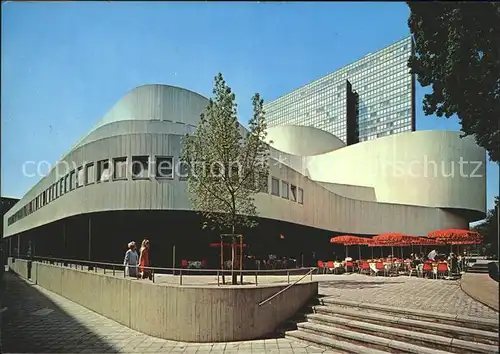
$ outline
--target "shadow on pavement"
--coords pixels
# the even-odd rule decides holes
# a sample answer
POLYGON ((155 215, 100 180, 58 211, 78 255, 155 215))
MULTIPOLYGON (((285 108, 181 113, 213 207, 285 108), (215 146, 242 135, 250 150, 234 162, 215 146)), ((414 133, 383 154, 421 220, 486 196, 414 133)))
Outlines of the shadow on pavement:
POLYGON ((89 352, 93 353, 100 352, 118 352, 113 346, 107 343, 94 332, 68 314, 56 304, 39 291, 37 287, 26 282, 11 272, 5 272, 3 281, 2 298, 2 305, 8 308, 2 315, 2 342, 1 353, 66 353, 89 352))

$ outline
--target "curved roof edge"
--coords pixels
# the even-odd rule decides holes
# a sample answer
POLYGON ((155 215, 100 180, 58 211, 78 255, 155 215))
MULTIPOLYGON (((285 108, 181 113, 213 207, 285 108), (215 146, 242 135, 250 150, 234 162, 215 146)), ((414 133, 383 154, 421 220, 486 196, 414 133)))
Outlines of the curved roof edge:
POLYGON ((347 147, 345 143, 333 134, 319 128, 311 126, 291 125, 281 125, 268 128, 266 142, 272 142, 271 146, 282 152, 298 156, 311 156, 324 154, 342 148, 347 147))

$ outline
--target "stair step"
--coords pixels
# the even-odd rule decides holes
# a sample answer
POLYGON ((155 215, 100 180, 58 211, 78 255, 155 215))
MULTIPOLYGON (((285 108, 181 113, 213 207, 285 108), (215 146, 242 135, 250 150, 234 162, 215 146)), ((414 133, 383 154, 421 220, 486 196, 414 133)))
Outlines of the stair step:
POLYGON ((347 309, 335 306, 313 306, 313 312, 329 315, 338 315, 364 321, 373 321, 377 323, 381 323, 399 326, 404 326, 412 328, 414 330, 420 329, 435 332, 449 336, 463 336, 469 338, 473 338, 477 341, 484 340, 497 344, 499 339, 499 334, 496 332, 487 331, 464 327, 455 326, 441 323, 417 320, 400 317, 392 315, 384 315, 376 313, 363 312, 363 311, 347 309))
MULTIPOLYGON (((387 338, 410 340, 414 344, 424 342, 428 345, 439 346, 439 349, 447 349, 454 348, 458 350, 465 350, 468 352, 493 353, 498 353, 498 347, 496 346, 450 338, 433 334, 428 334, 420 332, 385 326, 344 318, 318 314, 309 314, 306 319, 312 323, 316 323, 326 325, 332 325, 347 327, 353 330, 361 330, 364 332, 375 333, 383 336, 387 338)), ((302 328, 302 324, 298 323, 298 328, 302 328)))
POLYGON ((320 346, 324 348, 333 349, 344 351, 348 353, 359 354, 386 354, 391 353, 386 351, 378 350, 364 346, 362 346, 341 340, 337 340, 332 338, 298 330, 285 332, 285 338, 292 339, 296 339, 310 343, 311 345, 320 346))
MULTIPOLYGON (((364 333, 357 332, 346 329, 328 326, 306 322, 299 324, 299 328, 306 331, 310 331, 316 333, 320 332, 334 337, 339 337, 343 339, 347 339, 365 344, 374 345, 380 348, 385 348, 394 350, 400 353, 429 354, 448 354, 452 352, 424 347, 400 341, 385 338, 364 333)), ((370 347, 370 352, 372 353, 374 349, 370 347)))
POLYGON ((492 331, 498 331, 499 322, 498 319, 479 318, 475 317, 442 313, 437 313, 429 311, 414 309, 402 308, 376 304, 359 302, 339 299, 331 297, 327 297, 319 299, 320 304, 327 306, 331 304, 350 307, 355 307, 361 309, 367 309, 389 313, 401 314, 407 316, 418 317, 419 319, 434 322, 441 322, 441 321, 455 324, 461 326, 469 326, 480 327, 492 331))

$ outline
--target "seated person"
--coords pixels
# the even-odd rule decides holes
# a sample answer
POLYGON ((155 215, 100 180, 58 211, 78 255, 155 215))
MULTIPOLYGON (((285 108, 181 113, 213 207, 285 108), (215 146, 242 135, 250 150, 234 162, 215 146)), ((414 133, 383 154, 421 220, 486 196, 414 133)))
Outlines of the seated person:
POLYGON ((434 258, 435 261, 445 261, 447 258, 448 257, 444 254, 437 254, 434 258))
POLYGON ((450 266, 451 272, 453 273, 457 273, 458 269, 458 258, 454 253, 450 253, 450 255, 448 259, 450 266))
POLYGON ((438 255, 437 251, 434 249, 427 255, 427 259, 432 261, 436 260, 436 256, 438 255))
POLYGON ((422 264, 422 260, 416 257, 411 260, 411 266, 414 268, 418 268, 416 267, 420 264, 422 264))

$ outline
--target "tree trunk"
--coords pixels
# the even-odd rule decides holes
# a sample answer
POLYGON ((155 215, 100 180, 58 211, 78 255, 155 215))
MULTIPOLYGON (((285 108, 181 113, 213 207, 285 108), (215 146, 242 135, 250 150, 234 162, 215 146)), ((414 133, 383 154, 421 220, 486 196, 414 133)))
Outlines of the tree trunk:
POLYGON ((234 227, 233 225, 232 232, 232 255, 231 274, 232 279, 231 281, 232 285, 236 285, 237 283, 237 274, 235 271, 235 265, 236 259, 235 255, 236 245, 236 238, 234 232, 234 227))
POLYGON ((224 269, 224 260, 223 245, 223 241, 224 241, 222 236, 221 234, 220 241, 220 263, 222 278, 222 284, 224 285, 226 284, 225 280, 224 269))

